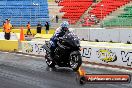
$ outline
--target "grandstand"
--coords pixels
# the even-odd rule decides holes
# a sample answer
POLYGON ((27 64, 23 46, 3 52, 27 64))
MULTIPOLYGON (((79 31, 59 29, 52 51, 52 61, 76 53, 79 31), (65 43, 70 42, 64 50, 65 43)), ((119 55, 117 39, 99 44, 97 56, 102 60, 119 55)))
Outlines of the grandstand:
MULTIPOLYGON (((44 25, 45 21, 51 22, 50 21, 49 12, 51 13, 50 15, 56 15, 60 14, 63 13, 62 18, 62 19, 67 20, 71 23, 70 24, 76 25, 80 24, 78 25, 89 27, 94 26, 92 25, 99 26, 103 20, 103 24, 105 27, 109 27, 114 26, 114 27, 123 26, 131 26, 131 19, 128 18, 131 18, 132 13, 131 6, 127 6, 127 4, 131 3, 131 0, 60 0, 59 4, 58 2, 58 8, 57 7, 57 6, 53 5, 52 4, 50 8, 48 6, 47 0, 0 0, 0 12, 1 10, 0 17, 0 24, 1 26, 4 19, 9 18, 11 19, 11 23, 16 26, 25 25, 26 25, 28 21, 30 21, 32 26, 36 26, 36 25, 40 20, 44 25), (124 13, 120 14, 115 18, 114 15, 112 19, 107 19, 108 16, 111 16, 112 13, 118 11, 119 8, 125 7, 124 8, 124 13), (56 14, 51 14, 53 13, 55 13, 56 14), (61 10, 58 11, 58 10, 59 9, 61 10), (58 14, 57 14, 57 10, 58 12, 58 14), (49 10, 50 10, 52 11, 48 11, 49 10), (96 21, 95 19, 96 17, 96 21), (95 1, 97 2, 94 2, 95 1), (54 10, 51 10, 52 9, 54 10)), ((57 25, 56 23, 55 25, 57 25)))
POLYGON ((131 8, 132 6, 127 7, 126 6, 127 4, 131 3, 131 0, 98 0, 98 2, 94 2, 94 0, 61 0, 58 5, 60 6, 64 6, 60 9, 60 12, 64 12, 64 15, 61 17, 64 19, 68 19, 68 20, 70 23, 75 25, 76 24, 79 22, 83 25, 81 26, 87 26, 98 25, 103 24, 102 21, 104 21, 104 26, 110 27, 111 26, 121 26, 119 25, 126 26, 131 26, 131 19, 129 19, 131 17, 132 12, 131 8), (118 18, 110 20, 105 19, 114 12, 118 11, 119 8, 123 8, 121 7, 126 7, 124 10, 125 13, 126 11, 126 13, 119 15, 118 18), (92 16, 94 18, 95 16, 96 20, 92 20, 92 16), (127 18, 128 16, 128 19, 125 19, 127 18), (126 23, 123 22, 125 21, 126 23), (108 21, 105 21, 106 20, 108 21))
POLYGON ((83 14, 92 4, 92 0, 63 0, 57 5, 61 6, 65 6, 62 8, 61 8, 60 12, 65 12, 65 13, 62 18, 68 19, 71 24, 75 24, 83 14))
POLYGON ((132 5, 128 6, 127 6, 123 9, 123 13, 122 13, 111 19, 107 20, 104 21, 104 26, 107 27, 128 27, 132 26, 132 18, 131 20, 132 16, 132 5))
POLYGON ((49 22, 49 18, 48 5, 47 0, 0 0, 0 21, 1 19, 0 25, 2 25, 2 21, 6 19, 6 18, 10 18, 11 19, 11 23, 16 26, 25 25, 26 25, 29 20, 32 26, 36 26, 39 20, 40 21, 41 21, 42 24, 44 24, 46 20, 47 21, 49 22))

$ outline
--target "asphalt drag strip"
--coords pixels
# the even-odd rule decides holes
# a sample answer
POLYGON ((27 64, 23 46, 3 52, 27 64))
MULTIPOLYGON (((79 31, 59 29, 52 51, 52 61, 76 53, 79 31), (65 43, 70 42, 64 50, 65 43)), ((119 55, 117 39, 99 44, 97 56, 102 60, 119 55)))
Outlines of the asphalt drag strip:
MULTIPOLYGON (((128 84, 91 84, 79 85, 76 80, 76 73, 74 72, 69 68, 60 68, 58 67, 54 69, 49 68, 46 64, 44 58, 37 58, 29 56, 19 55, 12 53, 4 53, 0 52, 0 88, 132 88, 132 82, 128 84)), ((131 72, 126 72, 116 71, 108 69, 99 68, 95 66, 87 67, 89 66, 83 68, 87 71, 88 74, 108 74, 108 73, 112 74, 123 73, 129 73, 131 76, 132 74, 131 72)))

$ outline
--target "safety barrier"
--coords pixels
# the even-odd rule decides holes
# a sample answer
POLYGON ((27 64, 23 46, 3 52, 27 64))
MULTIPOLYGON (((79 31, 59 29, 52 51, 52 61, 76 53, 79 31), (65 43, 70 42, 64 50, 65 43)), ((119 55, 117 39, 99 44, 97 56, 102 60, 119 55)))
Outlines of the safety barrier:
POLYGON ((84 42, 83 46, 82 44, 82 49, 81 54, 83 58, 84 61, 95 63, 100 64, 116 67, 117 66, 121 67, 132 68, 132 45, 125 44, 121 43, 107 43, 103 42, 99 43, 101 42, 96 43, 84 42))
POLYGON ((18 51, 18 38, 16 34, 15 33, 11 33, 11 35, 10 40, 5 40, 4 36, 4 32, 0 32, 0 50, 3 51, 18 51))
MULTIPOLYGON (((15 33, 11 33, 10 41, 11 40, 17 40, 18 39, 16 34, 15 33)), ((4 32, 0 32, 0 39, 4 40, 5 38, 4 37, 5 33, 4 32)))
POLYGON ((45 55, 45 49, 42 48, 42 47, 45 43, 45 41, 41 42, 37 41, 22 41, 21 44, 22 49, 22 53, 32 54, 37 55, 45 55))
POLYGON ((128 42, 132 43, 132 30, 129 28, 122 28, 112 29, 98 28, 73 28, 75 33, 76 34, 78 35, 80 39, 82 39, 90 41, 94 41, 107 42, 115 42, 128 43, 128 42))
MULTIPOLYGON (((83 61, 86 62, 96 63, 100 64, 115 66, 119 66, 128 68, 132 68, 132 45, 125 44, 121 43, 114 43, 98 42, 91 42, 81 41, 82 50, 80 51, 83 58, 83 61)), ((45 41, 41 42, 35 41, 23 41, 22 44, 22 51, 23 53, 39 55, 45 55, 45 51, 42 47, 45 43, 45 41)))
MULTIPOLYGON (((20 33, 20 29, 12 29, 12 33, 20 33)), ((49 34, 53 34, 55 30, 54 29, 50 29, 49 32, 49 34)), ((36 34, 36 31, 38 30, 34 29, 31 29, 32 34, 36 34)), ((41 32, 41 34, 46 34, 46 33, 45 29, 42 29, 41 32)), ((28 34, 26 33, 27 31, 27 29, 22 30, 24 31, 24 34, 28 34)), ((1 30, 0 30, 1 33, 3 31, 1 30)))
POLYGON ((18 50, 18 40, 0 40, 0 50, 2 51, 6 51, 13 52, 11 51, 15 52, 13 51, 17 52, 18 50))
POLYGON ((49 39, 54 35, 52 34, 37 34, 33 37, 38 38, 42 38, 49 39))

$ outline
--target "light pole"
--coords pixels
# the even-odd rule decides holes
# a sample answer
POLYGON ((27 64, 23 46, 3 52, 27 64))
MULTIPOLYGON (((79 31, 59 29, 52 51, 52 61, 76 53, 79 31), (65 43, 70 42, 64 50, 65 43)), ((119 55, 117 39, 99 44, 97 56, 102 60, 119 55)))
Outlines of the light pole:
POLYGON ((22 19, 22 12, 21 10, 20 22, 20 26, 22 26, 22 21, 21 23, 22 19))
POLYGON ((21 5, 20 17, 19 21, 20 19, 20 27, 22 24, 22 17, 23 5, 21 5))
POLYGON ((39 15, 38 13, 38 19, 40 15, 40 2, 39 4, 39 13, 38 11, 39 15))
POLYGON ((31 16, 32 4, 32 0, 30 0, 30 4, 31 2, 30 7, 30 24, 31 22, 31 16))
POLYGON ((104 5, 102 3, 101 8, 101 28, 103 28, 103 13, 102 15, 103 7, 104 5))
POLYGON ((36 18, 36 12, 38 5, 38 3, 35 4, 34 2, 33 4, 35 7, 35 20, 36 18))

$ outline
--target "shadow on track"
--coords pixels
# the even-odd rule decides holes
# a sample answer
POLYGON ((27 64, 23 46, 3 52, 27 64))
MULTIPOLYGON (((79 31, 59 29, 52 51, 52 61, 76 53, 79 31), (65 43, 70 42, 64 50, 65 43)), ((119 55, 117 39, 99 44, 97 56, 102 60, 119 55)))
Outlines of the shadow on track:
POLYGON ((64 73, 68 74, 75 73, 72 69, 64 67, 59 67, 51 68, 47 66, 46 69, 48 71, 57 72, 64 73))

